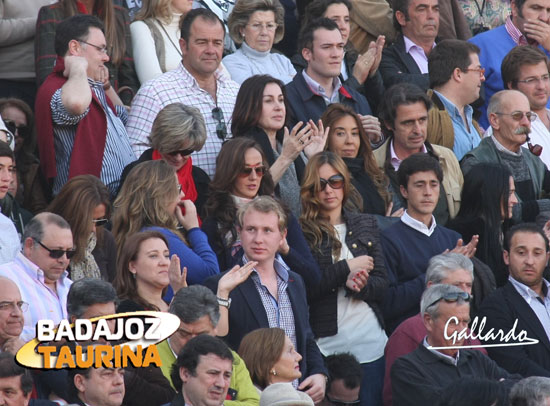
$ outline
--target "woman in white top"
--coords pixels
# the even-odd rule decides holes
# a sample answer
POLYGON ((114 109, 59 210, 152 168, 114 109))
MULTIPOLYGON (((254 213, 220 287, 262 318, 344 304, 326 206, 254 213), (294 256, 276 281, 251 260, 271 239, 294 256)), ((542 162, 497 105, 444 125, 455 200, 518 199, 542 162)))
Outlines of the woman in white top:
POLYGON ((231 75, 232 79, 240 84, 250 77, 256 74, 268 74, 286 84, 292 80, 296 72, 290 60, 284 55, 271 52, 273 44, 278 42, 284 37, 284 9, 278 0, 237 0, 228 21, 229 32, 234 42, 241 45, 236 52, 223 58, 223 64, 231 75))
POLYGON ((143 0, 143 5, 135 20, 130 26, 133 48, 134 62, 138 78, 141 84, 157 77, 163 73, 177 68, 182 59, 182 53, 179 45, 180 31, 179 27, 180 19, 192 8, 193 0, 143 0))

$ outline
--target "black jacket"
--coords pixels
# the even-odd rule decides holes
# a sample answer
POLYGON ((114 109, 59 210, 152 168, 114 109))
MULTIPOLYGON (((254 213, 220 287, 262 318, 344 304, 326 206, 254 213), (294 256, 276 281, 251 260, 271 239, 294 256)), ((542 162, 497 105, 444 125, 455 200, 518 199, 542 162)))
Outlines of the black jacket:
MULTIPOLYGON (((370 272, 367 284, 360 292, 356 293, 348 290, 347 295, 365 301, 373 310, 382 328, 384 328, 384 324, 381 305, 388 283, 377 223, 373 216, 366 214, 345 212, 344 217, 347 227, 346 244, 354 256, 368 255, 374 258, 374 269, 370 272)), ((316 289, 308 289, 308 300, 310 307, 310 323, 316 338, 332 336, 338 334, 337 321, 337 300, 339 287, 344 287, 350 271, 347 261, 343 260, 333 263, 332 256, 332 243, 327 235, 323 235, 323 240, 320 247, 320 251, 313 247, 312 253, 319 264, 321 271, 321 281, 316 289)))
POLYGON ((534 312, 526 301, 517 291, 510 281, 504 286, 498 289, 483 302, 478 314, 478 318, 487 317, 484 332, 488 332, 491 328, 503 330, 506 335, 511 329, 517 319, 517 325, 515 329, 517 335, 523 330, 527 333, 527 337, 539 340, 538 344, 504 347, 487 347, 488 355, 502 367, 512 373, 518 373, 526 377, 535 375, 550 377, 550 341, 541 323, 534 312))
POLYGON ((429 88, 429 74, 422 74, 418 66, 412 56, 406 52, 404 38, 401 33, 393 44, 383 50, 381 63, 379 68, 385 87, 388 88, 395 84, 405 82, 415 84, 425 91, 429 88))

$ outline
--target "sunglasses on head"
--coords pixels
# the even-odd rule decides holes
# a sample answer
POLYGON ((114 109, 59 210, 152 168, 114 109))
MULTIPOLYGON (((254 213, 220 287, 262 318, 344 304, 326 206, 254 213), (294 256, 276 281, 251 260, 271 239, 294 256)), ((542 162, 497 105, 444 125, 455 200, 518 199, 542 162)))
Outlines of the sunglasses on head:
POLYGON ((241 171, 241 176, 244 177, 248 177, 252 173, 253 169, 258 177, 262 177, 265 173, 266 171, 266 167, 262 165, 257 165, 259 166, 247 167, 243 168, 241 171))
POLYGON ((447 302, 451 303, 456 302, 460 299, 461 299, 468 302, 472 299, 472 295, 466 292, 460 291, 462 292, 451 293, 447 293, 427 306, 426 309, 438 303, 439 301, 444 300, 447 302))
POLYGON ((108 223, 109 220, 105 218, 101 218, 99 219, 93 219, 92 221, 96 226, 97 227, 103 226, 108 223))
POLYGON ((66 255, 67 259, 71 259, 75 254, 77 250, 71 249, 72 250, 51 249, 47 247, 41 242, 37 239, 33 238, 34 241, 38 243, 41 247, 48 251, 51 258, 58 259, 62 257, 64 255, 66 255))
POLYGON ((183 150, 173 151, 166 154, 173 157, 175 157, 179 155, 183 157, 185 157, 191 155, 194 151, 194 149, 185 149, 183 150))
POLYGON ((22 138, 26 138, 30 133, 30 129, 29 127, 25 125, 19 126, 15 125, 17 124, 11 120, 7 119, 6 119, 4 120, 3 120, 5 124, 7 129, 15 136, 16 134, 22 138))
POLYGON ((341 175, 332 175, 328 180, 323 178, 320 178, 320 191, 324 191, 329 184, 332 189, 339 189, 343 188, 344 184, 344 177, 341 175))
POLYGON ((219 139, 224 140, 226 140, 225 139, 227 135, 227 128, 224 119, 223 111, 219 107, 215 107, 212 111, 212 117, 218 122, 216 126, 216 133, 219 139))

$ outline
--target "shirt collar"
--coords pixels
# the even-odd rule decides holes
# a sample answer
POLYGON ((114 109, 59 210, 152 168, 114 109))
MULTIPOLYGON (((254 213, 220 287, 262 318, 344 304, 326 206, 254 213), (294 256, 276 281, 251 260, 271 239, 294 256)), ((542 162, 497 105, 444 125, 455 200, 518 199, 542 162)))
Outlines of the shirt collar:
MULTIPOLYGON (((407 36, 403 35, 406 53, 410 53, 409 52, 412 48, 416 48, 416 49, 425 53, 422 47, 421 47, 415 43, 410 39, 407 36)), ((436 45, 435 40, 431 48, 433 49, 436 45)))
MULTIPOLYGON (((460 112, 457 106, 442 94, 434 89, 434 92, 440 99, 448 113, 451 113, 454 117, 462 119, 460 112)), ((473 108, 468 104, 464 106, 464 113, 468 120, 471 120, 473 113, 473 108)))
MULTIPOLYGON (((276 254, 274 261, 274 268, 279 278, 288 283, 289 277, 289 269, 288 267, 279 254, 276 254)), ((249 262, 245 254, 243 254, 243 265, 249 262)), ((253 272, 261 279, 259 272, 254 267, 253 272)))
MULTIPOLYGON (((395 168, 396 172, 402 161, 396 154, 394 147, 394 140, 393 137, 390 143, 390 161, 392 165, 395 168)), ((425 143, 424 143, 422 147, 422 152, 424 153, 428 153, 425 143)))
MULTIPOLYGON (((182 78, 186 84, 187 83, 192 82, 196 87, 200 87, 197 81, 185 67, 181 61, 177 70, 181 71, 182 78)), ((214 73, 215 78, 218 84, 225 85, 226 82, 231 79, 221 65, 218 68, 214 73)))
POLYGON ((493 133, 493 135, 491 138, 495 145, 497 149, 498 150, 505 153, 509 154, 513 156, 522 156, 522 150, 521 146, 518 153, 509 150, 502 145, 496 138, 493 133))
MULTIPOLYGON (((34 264, 31 260, 24 256, 23 253, 18 253, 17 256, 23 264, 24 268, 29 274, 31 276, 43 283, 44 283, 44 272, 40 269, 38 265, 34 264)), ((68 272, 65 270, 61 275, 57 282, 62 283, 64 282, 64 279, 68 277, 68 272)))
POLYGON ((432 219, 431 224, 429 228, 423 223, 413 218, 409 215, 406 209, 404 213, 401 217, 401 221, 405 224, 414 229, 428 236, 428 237, 432 235, 436 227, 436 220, 432 214, 432 219))
POLYGON ((459 349, 458 351, 455 358, 442 353, 434 349, 428 347, 430 347, 430 346, 427 341, 427 337, 425 337, 423 341, 423 344, 426 349, 441 359, 445 362, 455 366, 457 366, 459 359, 460 353, 459 349))
MULTIPOLYGON (((539 298, 539 296, 534 290, 510 276, 509 276, 508 280, 509 280, 511 284, 515 287, 519 294, 530 304, 531 300, 539 298)), ((543 300, 548 297, 548 293, 550 289, 550 283, 545 279, 542 280, 543 285, 542 289, 544 296, 543 300)))
MULTIPOLYGON (((319 95, 326 95, 326 90, 317 82, 306 73, 306 68, 302 72, 304 78, 310 89, 314 94, 319 95)), ((334 95, 334 94, 338 93, 342 85, 340 80, 338 76, 333 78, 333 93, 331 99, 334 95)))
POLYGON ((508 33, 513 40, 517 45, 528 45, 529 43, 527 39, 523 33, 515 26, 511 19, 511 15, 506 19, 505 24, 505 28, 508 33))

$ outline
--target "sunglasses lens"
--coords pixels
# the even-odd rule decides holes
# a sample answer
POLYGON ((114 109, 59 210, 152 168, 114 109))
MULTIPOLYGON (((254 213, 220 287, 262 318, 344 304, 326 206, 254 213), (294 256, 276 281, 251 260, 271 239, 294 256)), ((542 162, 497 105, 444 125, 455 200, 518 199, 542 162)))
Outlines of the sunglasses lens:
POLYGON ((344 179, 340 176, 334 176, 330 178, 329 181, 330 186, 334 189, 339 189, 343 187, 344 183, 344 179))
POLYGON ((72 250, 68 250, 67 252, 66 250, 66 255, 68 259, 70 259, 75 255, 76 251, 72 250))
POLYGON ((95 225, 99 227, 100 226, 104 226, 106 223, 107 225, 108 219, 97 219, 92 221, 96 224, 95 225))
POLYGON ((13 134, 15 135, 16 129, 17 129, 16 124, 12 121, 8 120, 4 120, 4 124, 5 124, 7 129, 13 134))

